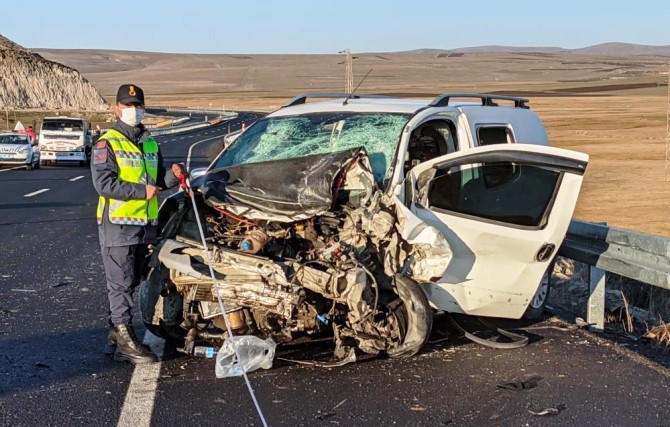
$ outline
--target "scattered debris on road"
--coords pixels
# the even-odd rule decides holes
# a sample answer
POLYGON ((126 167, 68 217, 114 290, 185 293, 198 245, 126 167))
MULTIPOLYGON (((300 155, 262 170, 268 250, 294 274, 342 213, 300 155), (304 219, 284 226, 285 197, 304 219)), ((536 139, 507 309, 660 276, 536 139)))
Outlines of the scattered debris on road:
POLYGON ((561 404, 554 408, 553 407, 549 408, 543 409, 537 412, 529 410, 527 411, 531 414, 537 416, 557 415, 561 412, 566 409, 565 405, 561 404))
POLYGON ((61 282, 51 286, 51 288, 57 288, 65 286, 71 285, 74 283, 72 282, 61 282))
POLYGON ((343 400, 334 407, 333 406, 333 410, 337 409, 338 408, 344 404, 347 400, 348 399, 345 399, 343 400))
POLYGON ((531 389, 537 387, 539 381, 543 378, 538 376, 534 376, 524 380, 513 380, 513 381, 497 385, 497 388, 505 389, 510 390, 524 390, 531 389))
POLYGON ((536 412, 529 410, 528 412, 536 416, 556 415, 560 412, 557 408, 549 408, 536 412))

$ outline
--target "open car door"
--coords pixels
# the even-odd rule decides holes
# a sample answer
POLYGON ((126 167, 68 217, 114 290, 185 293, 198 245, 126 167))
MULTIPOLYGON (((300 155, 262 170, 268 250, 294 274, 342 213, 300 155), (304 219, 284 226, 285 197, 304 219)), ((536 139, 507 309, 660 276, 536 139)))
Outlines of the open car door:
MULTIPOLYGON (((587 154, 551 147, 521 144, 480 147, 442 156, 416 166, 408 173, 405 190, 404 228, 434 226, 446 239, 452 254, 441 277, 433 277, 423 287, 432 305, 441 310, 472 315, 511 318, 521 318, 538 288, 546 269, 564 238, 577 201, 588 159, 587 154)), ((403 230, 403 235, 411 235, 413 230, 403 230)))

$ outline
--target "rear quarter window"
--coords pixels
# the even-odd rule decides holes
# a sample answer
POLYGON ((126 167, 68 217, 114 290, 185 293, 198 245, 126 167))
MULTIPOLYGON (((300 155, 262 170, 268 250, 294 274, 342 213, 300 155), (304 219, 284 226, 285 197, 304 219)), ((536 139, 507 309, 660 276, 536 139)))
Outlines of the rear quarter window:
POLYGON ((510 127, 505 125, 489 125, 485 126, 479 126, 477 129, 477 138, 479 146, 485 146, 497 144, 506 144, 515 142, 513 133, 510 127))

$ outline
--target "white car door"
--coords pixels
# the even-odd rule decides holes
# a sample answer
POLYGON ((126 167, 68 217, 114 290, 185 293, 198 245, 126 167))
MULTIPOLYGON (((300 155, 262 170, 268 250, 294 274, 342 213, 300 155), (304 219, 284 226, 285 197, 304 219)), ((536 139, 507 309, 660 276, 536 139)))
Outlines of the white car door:
POLYGON ((423 286, 432 305, 441 310, 482 316, 520 318, 537 290, 546 269, 564 238, 577 201, 588 159, 586 154, 552 147, 518 144, 480 147, 446 155, 418 165, 407 174, 406 199, 401 206, 404 228, 403 236, 417 235, 417 229, 432 226, 445 237, 452 254, 441 277, 433 277, 423 286))

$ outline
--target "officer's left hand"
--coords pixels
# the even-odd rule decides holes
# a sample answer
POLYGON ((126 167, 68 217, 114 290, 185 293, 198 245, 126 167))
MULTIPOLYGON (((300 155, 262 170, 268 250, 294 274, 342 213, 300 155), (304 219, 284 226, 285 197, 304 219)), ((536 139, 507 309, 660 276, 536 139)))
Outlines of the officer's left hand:
POLYGON ((181 179, 182 176, 187 177, 188 177, 188 173, 184 164, 180 163, 176 163, 171 166, 172 171, 174 175, 177 179, 181 179))

